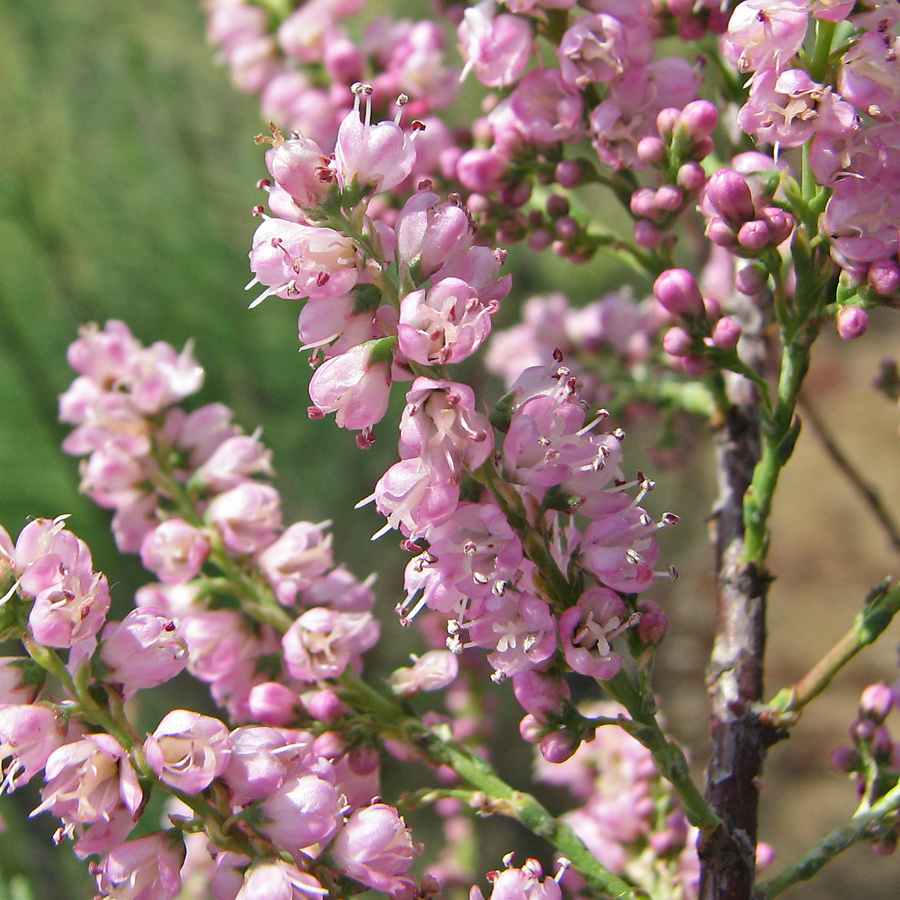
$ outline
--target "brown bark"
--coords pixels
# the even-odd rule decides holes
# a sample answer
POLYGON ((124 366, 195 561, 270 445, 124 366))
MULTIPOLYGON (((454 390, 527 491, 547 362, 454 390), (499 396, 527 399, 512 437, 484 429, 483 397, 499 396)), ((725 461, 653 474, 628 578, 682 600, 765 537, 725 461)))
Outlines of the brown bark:
POLYGON ((770 579, 767 572, 743 561, 744 536, 743 499, 760 456, 759 398, 754 387, 746 380, 730 376, 726 386, 731 404, 717 433, 716 447, 719 478, 719 496, 712 524, 718 580, 717 589, 716 638, 706 678, 711 710, 711 745, 707 776, 706 799, 722 818, 724 823, 697 845, 701 863, 700 900, 750 900, 755 877, 755 849, 757 838, 758 779, 771 735, 753 711, 753 704, 762 700, 766 597, 770 579))

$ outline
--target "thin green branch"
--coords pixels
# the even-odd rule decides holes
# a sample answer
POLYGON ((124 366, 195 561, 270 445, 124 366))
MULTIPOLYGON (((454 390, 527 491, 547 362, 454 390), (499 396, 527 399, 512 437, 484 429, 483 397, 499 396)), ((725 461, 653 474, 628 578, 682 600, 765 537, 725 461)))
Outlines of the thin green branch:
POLYGON ((774 878, 758 885, 754 893, 754 900, 771 900, 798 882, 811 879, 836 856, 860 840, 875 836, 883 828, 892 827, 900 809, 900 785, 897 785, 872 806, 869 811, 854 815, 849 824, 834 830, 816 844, 799 860, 774 878))
POLYGON ((569 826, 556 818, 530 794, 516 790, 500 778, 485 759, 455 743, 446 727, 428 728, 417 718, 408 714, 398 702, 381 694, 348 669, 339 680, 338 686, 342 699, 359 709, 368 711, 374 715, 381 736, 400 740, 426 754, 430 760, 450 767, 466 782, 485 795, 486 804, 481 810, 514 818, 535 834, 545 839, 568 859, 593 890, 619 900, 639 900, 647 895, 601 865, 569 826))
POLYGON ((857 615, 853 626, 796 685, 782 690, 766 706, 760 715, 769 723, 778 727, 790 725, 797 721, 803 709, 825 689, 837 673, 857 654, 865 647, 874 642, 887 627, 900 609, 900 586, 891 587, 889 580, 870 591, 863 608, 857 615))

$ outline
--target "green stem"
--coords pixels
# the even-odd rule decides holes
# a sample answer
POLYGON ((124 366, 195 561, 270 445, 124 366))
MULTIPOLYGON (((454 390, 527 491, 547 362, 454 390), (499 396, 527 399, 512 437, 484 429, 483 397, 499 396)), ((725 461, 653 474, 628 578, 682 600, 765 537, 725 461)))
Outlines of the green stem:
POLYGON ((781 470, 791 456, 799 430, 799 420, 794 416, 801 387, 809 365, 810 347, 818 332, 818 327, 810 325, 784 346, 777 393, 776 407, 769 424, 764 430, 764 447, 744 500, 745 543, 743 559, 745 563, 753 563, 761 567, 767 555, 767 527, 776 486, 781 470))
POLYGON ((613 678, 601 683, 603 688, 628 710, 631 720, 621 718, 617 724, 651 752, 655 765, 662 776, 671 783, 681 801, 688 820, 702 831, 709 832, 721 824, 721 819, 706 802, 701 792, 691 778, 687 761, 681 748, 666 736, 658 724, 653 710, 626 673, 621 672, 613 678))
POLYGON ((532 795, 516 790, 500 778, 487 761, 478 755, 455 744, 446 727, 428 728, 417 718, 406 713, 398 702, 386 697, 364 682, 348 669, 339 679, 339 690, 343 699, 355 707, 370 712, 376 719, 380 735, 398 739, 423 752, 434 762, 448 766, 473 787, 486 795, 484 810, 514 818, 534 833, 544 838, 572 862, 573 866, 594 890, 620 900, 635 900, 646 895, 601 865, 569 826, 553 817, 532 795))
POLYGON ((53 650, 36 643, 29 635, 24 635, 22 640, 26 650, 33 660, 58 679, 77 704, 75 714, 102 728, 116 739, 126 751, 131 751, 135 743, 135 739, 127 725, 116 721, 108 710, 104 709, 92 696, 73 679, 59 655, 53 650))
POLYGON ((894 823, 887 821, 900 811, 900 784, 887 793, 866 812, 855 815, 848 825, 834 830, 818 842, 799 860, 772 879, 758 885, 754 893, 754 900, 770 900, 800 881, 809 880, 837 855, 857 842, 870 836, 882 827, 890 827, 894 823))
POLYGON ((890 582, 886 582, 874 589, 868 596, 864 607, 857 615, 853 626, 797 684, 779 692, 760 714, 773 724, 782 727, 796 722, 802 710, 826 688, 836 674, 862 649, 875 641, 900 610, 900 586, 890 587, 890 582))

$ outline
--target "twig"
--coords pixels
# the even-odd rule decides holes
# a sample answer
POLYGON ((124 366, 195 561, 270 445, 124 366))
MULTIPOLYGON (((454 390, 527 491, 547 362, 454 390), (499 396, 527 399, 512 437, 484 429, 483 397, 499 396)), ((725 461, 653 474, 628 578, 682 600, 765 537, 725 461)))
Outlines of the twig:
POLYGON ((897 785, 872 806, 868 811, 855 815, 848 825, 836 829, 814 845, 799 861, 790 866, 774 878, 759 885, 754 895, 754 900, 770 900, 798 882, 810 879, 838 854, 860 840, 873 835, 882 827, 886 827, 888 817, 895 816, 900 808, 900 785, 897 785))
POLYGON ((864 479, 860 473, 853 465, 833 438, 828 428, 805 397, 801 401, 805 421, 809 423, 832 461, 862 498, 886 533, 892 547, 900 553, 900 530, 884 504, 879 493, 875 487, 864 479))

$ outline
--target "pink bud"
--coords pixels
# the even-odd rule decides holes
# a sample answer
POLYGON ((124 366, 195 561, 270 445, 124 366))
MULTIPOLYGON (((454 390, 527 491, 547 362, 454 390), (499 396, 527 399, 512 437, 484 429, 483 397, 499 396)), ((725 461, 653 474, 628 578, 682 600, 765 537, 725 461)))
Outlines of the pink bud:
POLYGON ((299 703, 299 699, 296 693, 285 685, 275 682, 267 682, 253 686, 250 692, 248 700, 248 707, 254 719, 267 726, 280 727, 289 725, 296 720, 299 703))
POLYGON ((757 264, 752 264, 743 267, 736 272, 735 277, 735 286, 738 291, 748 296, 754 296, 760 293, 766 285, 768 276, 764 268, 757 264))
POLYGON ((867 331, 868 317, 867 312, 858 306, 845 306, 838 313, 836 323, 838 333, 843 340, 851 340, 861 337, 867 331))
POLYGON ((884 684, 874 684, 866 687, 862 694, 860 702, 860 715, 865 716, 879 723, 884 722, 894 703, 894 693, 890 687, 884 684))
POLYGON ((343 716, 348 714, 350 710, 332 689, 321 689, 304 697, 304 705, 312 718, 327 725, 333 724, 343 716))
POLYGON ((653 292, 656 298, 664 308, 677 317, 688 316, 700 316, 703 312, 703 299, 695 278, 690 272, 684 269, 670 269, 663 272, 656 280, 653 287, 653 292))
POLYGON ((644 600, 638 605, 641 616, 637 629, 638 636, 643 643, 655 646, 660 643, 667 633, 669 622, 667 617, 658 604, 650 600, 644 600))
POLYGON ((735 348, 741 336, 741 326, 733 319, 729 317, 723 317, 718 320, 713 327, 712 336, 713 344, 718 348, 724 350, 729 350, 735 348))
POLYGON ((697 194, 706 183, 706 176, 704 171, 698 163, 694 162, 687 162, 682 165, 677 172, 676 179, 677 185, 690 194, 697 194))
POLYGON ((633 232, 635 242, 640 246, 650 249, 659 246, 663 239, 663 235, 659 228, 647 219, 640 219, 634 223, 633 232))
POLYGON ((675 357, 684 357, 689 354, 694 344, 693 338, 685 329, 676 326, 669 329, 663 337, 663 347, 666 352, 675 357))
POLYGON ((895 259, 884 258, 873 261, 868 269, 867 280, 877 295, 882 296, 889 296, 900 290, 900 267, 895 259))
POLYGON ((720 169, 711 176, 706 186, 706 197, 717 213, 730 225, 737 229, 742 224, 755 218, 756 213, 750 188, 745 178, 736 171, 728 169, 720 169))
POLYGON ((547 762, 558 764, 564 762, 574 754, 580 745, 578 737, 564 728, 550 733, 544 736, 540 743, 540 750, 542 755, 547 762))
POLYGON ((687 104, 680 113, 677 125, 686 130, 694 140, 699 140, 712 134, 718 123, 718 111, 714 104, 705 100, 696 100, 687 104))
POLYGON ((497 152, 492 150, 475 148, 467 151, 459 158, 457 165, 457 177, 464 187, 471 191, 489 193, 499 189, 509 166, 509 160, 497 152))

